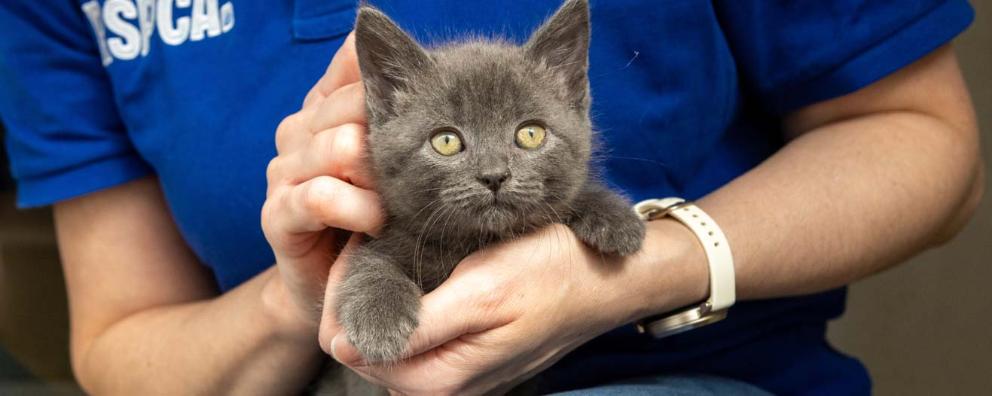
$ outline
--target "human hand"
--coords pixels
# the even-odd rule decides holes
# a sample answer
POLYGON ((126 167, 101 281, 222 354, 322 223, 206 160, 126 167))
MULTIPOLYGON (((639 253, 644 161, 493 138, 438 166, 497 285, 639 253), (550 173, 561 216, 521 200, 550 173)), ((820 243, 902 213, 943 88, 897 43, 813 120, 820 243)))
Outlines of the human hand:
POLYGON ((341 332, 331 339, 322 336, 322 347, 340 361, 368 379, 401 394, 476 394, 505 391, 553 364, 567 353, 595 336, 633 320, 641 313, 643 297, 630 287, 631 271, 626 270, 622 259, 604 258, 581 243, 567 226, 554 225, 517 240, 477 252, 461 262, 449 279, 437 289, 423 297, 419 326, 411 337, 405 360, 387 365, 369 365, 341 332))
MULTIPOLYGON (((372 191, 373 183, 365 158, 366 122, 364 94, 355 52, 354 37, 350 35, 335 55, 326 72, 308 94, 300 111, 285 118, 276 131, 277 156, 270 162, 267 170, 268 190, 262 213, 263 231, 274 252, 279 275, 274 277, 270 300, 285 301, 274 305, 289 305, 281 308, 290 310, 289 321, 308 330, 311 337, 316 332, 321 313, 319 309, 329 276, 339 278, 341 265, 333 266, 345 231, 374 234, 383 221, 378 196, 372 191)), ((353 236, 348 245, 354 246, 360 238, 353 236)))

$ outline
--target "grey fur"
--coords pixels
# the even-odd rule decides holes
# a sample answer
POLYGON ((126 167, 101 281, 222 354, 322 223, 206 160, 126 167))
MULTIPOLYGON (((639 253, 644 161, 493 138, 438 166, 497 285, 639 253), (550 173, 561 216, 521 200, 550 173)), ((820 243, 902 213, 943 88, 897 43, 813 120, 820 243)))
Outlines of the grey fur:
POLYGON ((365 86, 369 124, 369 154, 388 221, 378 239, 370 240, 355 252, 337 298, 338 318, 349 339, 370 362, 391 362, 400 357, 413 330, 417 327, 420 295, 437 287, 463 258, 480 248, 552 223, 565 223, 587 244, 604 255, 630 255, 640 249, 644 233, 643 223, 633 214, 627 201, 588 176, 593 133, 589 116, 590 99, 588 77, 589 14, 587 0, 570 0, 521 47, 494 40, 472 40, 425 50, 380 11, 364 5, 359 11, 355 29, 358 58, 365 86), (513 144, 515 130, 529 121, 541 124, 549 131, 542 147, 528 151, 513 144), (428 140, 441 128, 456 130, 464 142, 464 152, 446 157, 434 152, 428 140), (494 174, 508 177, 498 190, 492 192, 480 179, 494 174))

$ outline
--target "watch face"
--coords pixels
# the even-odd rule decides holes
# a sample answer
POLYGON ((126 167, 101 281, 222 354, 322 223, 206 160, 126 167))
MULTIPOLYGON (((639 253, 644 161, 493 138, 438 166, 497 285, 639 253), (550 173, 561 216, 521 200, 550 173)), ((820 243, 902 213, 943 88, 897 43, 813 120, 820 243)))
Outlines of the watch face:
POLYGON ((643 333, 649 333, 655 338, 663 338, 708 325, 717 322, 726 318, 727 310, 714 311, 710 312, 708 302, 699 306, 675 313, 670 316, 657 320, 648 323, 640 322, 636 324, 638 332, 643 333))

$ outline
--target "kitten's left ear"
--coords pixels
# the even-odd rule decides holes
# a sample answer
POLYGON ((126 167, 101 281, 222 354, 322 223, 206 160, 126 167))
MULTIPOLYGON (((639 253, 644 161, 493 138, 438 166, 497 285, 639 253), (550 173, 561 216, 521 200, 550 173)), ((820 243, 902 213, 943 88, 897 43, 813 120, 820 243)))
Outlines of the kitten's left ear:
POLYGON ((536 31, 524 46, 525 53, 531 58, 541 62, 564 78, 567 90, 568 99, 576 106, 586 110, 589 104, 588 59, 590 36, 590 22, 588 0, 567 0, 556 13, 536 31))

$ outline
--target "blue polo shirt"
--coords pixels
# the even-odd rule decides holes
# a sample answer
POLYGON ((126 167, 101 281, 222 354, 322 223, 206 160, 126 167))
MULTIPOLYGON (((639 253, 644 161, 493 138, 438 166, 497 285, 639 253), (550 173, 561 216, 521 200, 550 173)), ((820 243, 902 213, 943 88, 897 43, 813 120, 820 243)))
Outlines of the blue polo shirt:
MULTIPOLYGON (((151 175, 157 176, 182 235, 224 290, 235 286, 273 264, 273 257, 259 227, 259 212, 265 196, 265 165, 275 154, 273 138, 278 121, 296 110, 353 24, 355 0, 240 1, 236 0, 5 0, 0 7, 0 116, 8 129, 6 140, 21 207, 47 205, 151 175)), ((593 0, 590 72, 595 124, 603 137, 603 168, 607 181, 636 200, 664 196, 701 197, 752 168, 782 146, 781 117, 798 108, 855 91, 920 58, 966 29, 974 15, 964 0, 847 0, 790 2, 747 0, 593 0)), ((629 327, 617 329, 574 351, 542 375, 545 391, 570 389, 636 376, 672 372, 700 372, 736 378, 781 394, 839 395, 869 394, 871 384, 862 365, 830 347, 824 339, 825 322, 843 312, 843 289, 810 296, 739 303, 720 324, 659 341, 637 334, 629 327)), ((501 1, 477 0, 372 1, 424 43, 475 34, 494 35, 521 42, 560 4, 559 0, 501 1)))

